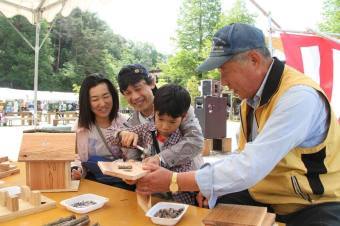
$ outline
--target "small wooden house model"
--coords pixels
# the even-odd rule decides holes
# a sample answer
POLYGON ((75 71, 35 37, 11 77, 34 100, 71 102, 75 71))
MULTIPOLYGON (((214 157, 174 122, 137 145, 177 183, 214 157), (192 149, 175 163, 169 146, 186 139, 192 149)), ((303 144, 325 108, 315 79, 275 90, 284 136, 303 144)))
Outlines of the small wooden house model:
POLYGON ((25 162, 26 166, 26 183, 32 190, 36 190, 52 192, 67 191, 77 191, 79 186, 79 181, 72 181, 71 176, 70 163, 76 158, 75 149, 75 133, 43 133, 30 131, 28 134, 24 132, 19 155, 19 161, 25 162))

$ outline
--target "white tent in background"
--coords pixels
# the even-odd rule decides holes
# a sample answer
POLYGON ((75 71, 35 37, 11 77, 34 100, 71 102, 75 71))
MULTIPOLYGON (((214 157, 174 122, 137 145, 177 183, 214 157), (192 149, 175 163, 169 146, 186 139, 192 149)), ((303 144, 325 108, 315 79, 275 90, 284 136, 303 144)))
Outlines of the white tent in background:
MULTIPOLYGON (((37 100, 44 101, 55 102, 62 101, 73 102, 77 102, 78 100, 78 94, 76 93, 68 92, 42 91, 38 91, 37 94, 37 100)), ((16 89, 4 88, 0 88, 0 101, 3 100, 19 100, 30 101, 34 101, 34 91, 32 90, 24 90, 16 89)))
POLYGON ((38 72, 39 52, 44 42, 48 36, 49 32, 44 38, 41 43, 39 39, 40 29, 40 24, 42 20, 46 20, 49 22, 53 21, 53 20, 58 13, 64 16, 69 15, 74 8, 78 7, 83 10, 90 8, 92 3, 92 5, 105 2, 106 0, 63 0, 0 0, 0 13, 6 17, 12 17, 16 15, 21 15, 27 18, 29 22, 35 25, 36 29, 35 42, 34 46, 25 38, 15 26, 11 24, 11 25, 25 41, 35 52, 34 79, 34 125, 36 125, 37 109, 37 101, 38 79, 38 72))

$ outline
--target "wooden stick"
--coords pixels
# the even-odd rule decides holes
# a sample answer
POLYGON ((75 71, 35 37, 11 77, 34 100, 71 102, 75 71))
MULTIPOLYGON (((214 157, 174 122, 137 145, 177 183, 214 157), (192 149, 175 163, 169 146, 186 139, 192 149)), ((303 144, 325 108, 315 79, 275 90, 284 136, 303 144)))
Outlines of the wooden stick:
POLYGON ((32 191, 30 197, 30 202, 32 205, 37 207, 41 205, 41 196, 40 191, 32 191))
POLYGON ((3 191, 0 191, 0 206, 6 206, 7 199, 8 193, 9 192, 5 190, 1 190, 3 191))
POLYGON ((15 212, 19 210, 19 200, 17 195, 13 196, 7 196, 7 200, 6 203, 7 209, 13 212, 15 212))
POLYGON ((61 225, 64 226, 75 226, 85 221, 89 220, 89 216, 88 215, 84 215, 82 216, 77 219, 72 220, 61 225))
POLYGON ((56 226, 56 225, 70 221, 77 218, 76 217, 74 214, 67 217, 63 218, 61 218, 57 219, 57 220, 44 225, 45 226, 56 226))

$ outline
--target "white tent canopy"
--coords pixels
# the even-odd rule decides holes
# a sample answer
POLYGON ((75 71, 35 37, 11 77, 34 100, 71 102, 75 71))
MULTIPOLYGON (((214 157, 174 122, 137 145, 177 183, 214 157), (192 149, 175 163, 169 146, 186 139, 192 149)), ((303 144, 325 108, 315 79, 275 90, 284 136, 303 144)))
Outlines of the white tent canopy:
MULTIPOLYGON (((78 93, 66 92, 44 91, 38 91, 37 94, 37 100, 44 101, 55 102, 59 101, 76 102, 78 101, 78 93)), ((8 100, 19 100, 30 101, 34 101, 34 91, 32 90, 24 90, 16 89, 4 88, 0 88, 0 99, 1 101, 8 100)))
POLYGON ((69 15, 72 10, 76 7, 78 7, 83 10, 90 8, 90 6, 96 4, 103 3, 107 0, 64 0, 0 0, 0 13, 7 17, 12 17, 16 15, 21 15, 27 18, 30 23, 34 24, 36 28, 35 41, 35 45, 32 45, 20 32, 15 26, 11 24, 12 26, 32 49, 34 50, 35 54, 34 77, 34 125, 36 125, 37 109, 37 101, 38 79, 38 72, 39 52, 41 47, 46 39, 48 35, 47 33, 41 44, 39 39, 40 29, 40 24, 42 20, 46 20, 49 22, 53 21, 53 20, 58 13, 64 16, 69 15))

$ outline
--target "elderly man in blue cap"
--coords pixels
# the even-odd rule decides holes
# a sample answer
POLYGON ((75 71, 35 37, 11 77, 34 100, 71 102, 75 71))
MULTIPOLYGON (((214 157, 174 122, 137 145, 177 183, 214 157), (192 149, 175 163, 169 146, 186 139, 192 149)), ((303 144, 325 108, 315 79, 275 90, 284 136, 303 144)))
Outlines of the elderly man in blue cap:
POLYGON ((310 225, 340 225, 340 127, 325 94, 318 85, 308 77, 286 65, 275 57, 271 57, 266 45, 262 31, 250 25, 235 23, 222 28, 214 35, 212 49, 209 57, 203 64, 198 67, 198 71, 205 72, 216 68, 220 71, 222 84, 227 86, 240 96, 243 100, 241 104, 241 126, 238 144, 240 153, 234 155, 230 155, 212 164, 206 164, 196 171, 176 174, 160 167, 148 164, 144 167, 152 172, 137 182, 137 192, 144 194, 163 191, 200 191, 202 195, 208 199, 210 209, 218 203, 226 203, 246 205, 267 206, 269 211, 277 213, 276 220, 293 226, 310 225))

